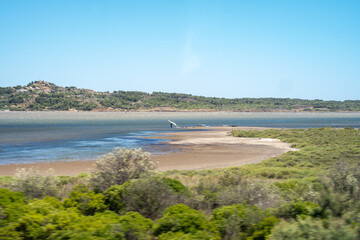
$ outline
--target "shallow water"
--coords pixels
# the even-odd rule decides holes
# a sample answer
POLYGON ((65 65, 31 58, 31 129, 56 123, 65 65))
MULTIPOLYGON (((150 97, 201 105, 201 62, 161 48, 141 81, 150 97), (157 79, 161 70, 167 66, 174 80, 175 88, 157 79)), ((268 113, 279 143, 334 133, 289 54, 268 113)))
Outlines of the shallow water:
POLYGON ((67 161, 95 159, 99 156, 109 152, 116 147, 141 147, 148 151, 157 154, 163 153, 164 150, 162 140, 145 138, 141 137, 172 131, 186 131, 186 129, 174 129, 169 127, 168 118, 182 126, 194 126, 201 124, 212 126, 232 125, 243 126, 290 128, 331 127, 360 127, 360 113, 233 113, 227 112, 205 113, 153 113, 85 112, 0 112, 0 164, 19 163, 31 163, 41 161, 54 161, 63 160, 67 161))

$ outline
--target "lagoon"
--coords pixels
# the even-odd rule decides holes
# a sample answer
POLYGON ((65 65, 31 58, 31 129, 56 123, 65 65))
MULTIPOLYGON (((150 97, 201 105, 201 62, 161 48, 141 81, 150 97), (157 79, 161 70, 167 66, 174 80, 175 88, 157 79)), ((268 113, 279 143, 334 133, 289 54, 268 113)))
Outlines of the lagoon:
POLYGON ((138 112, 14 112, 0 112, 0 164, 45 162, 53 161, 91 160, 111 151, 116 147, 140 147, 155 154, 161 154, 169 150, 161 139, 142 138, 151 135, 158 135, 164 132, 177 131, 187 131, 192 130, 187 128, 178 129, 170 128, 167 120, 171 120, 184 127, 190 127, 202 124, 209 126, 221 126, 225 125, 251 127, 301 128, 326 127, 334 127, 338 128, 347 127, 360 128, 360 113, 305 113, 283 112, 267 112, 263 113, 255 112, 138 112))

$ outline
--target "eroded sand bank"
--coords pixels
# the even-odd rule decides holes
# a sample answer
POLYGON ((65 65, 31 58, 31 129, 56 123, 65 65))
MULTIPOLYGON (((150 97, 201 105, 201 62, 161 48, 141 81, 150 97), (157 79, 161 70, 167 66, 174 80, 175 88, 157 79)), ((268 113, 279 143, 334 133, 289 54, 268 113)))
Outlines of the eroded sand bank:
MULTIPOLYGON (((177 150, 172 153, 162 154, 153 156, 153 160, 157 162, 159 171, 174 170, 191 170, 217 168, 235 166, 240 166, 246 164, 258 163, 266 159, 278 156, 285 152, 298 150, 290 147, 290 144, 284 143, 277 139, 257 138, 237 138, 230 136, 230 131, 237 129, 247 130, 251 128, 205 128, 210 131, 192 131, 167 133, 159 138, 171 140, 167 142, 167 147, 177 150)), ((53 162, 26 164, 12 164, 0 166, 0 175, 14 175, 17 168, 26 168, 35 167, 43 171, 52 168, 55 175, 75 175, 85 172, 90 172, 94 169, 93 165, 94 161, 73 161, 71 162, 53 162)))

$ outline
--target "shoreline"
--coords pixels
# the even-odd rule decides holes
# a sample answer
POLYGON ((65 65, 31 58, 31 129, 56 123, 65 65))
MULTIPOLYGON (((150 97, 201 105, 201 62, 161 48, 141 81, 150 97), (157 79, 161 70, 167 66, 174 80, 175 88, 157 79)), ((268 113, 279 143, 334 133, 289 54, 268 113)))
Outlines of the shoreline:
MULTIPOLYGON (((196 127, 187 129, 207 129, 211 131, 198 131, 170 132, 162 134, 163 136, 149 136, 145 138, 157 138, 169 140, 165 142, 167 148, 177 149, 176 152, 153 155, 152 160, 158 163, 157 171, 178 170, 189 170, 210 169, 244 165, 249 164, 258 163, 262 161, 282 154, 289 151, 296 151, 297 149, 291 148, 290 144, 281 142, 279 139, 258 138, 243 138, 233 137, 229 135, 231 130, 262 130, 267 128, 247 127, 196 127)), ((25 164, 14 164, 0 165, 0 176, 13 176, 18 168, 36 168, 41 171, 45 171, 52 168, 55 175, 63 175, 74 176, 81 173, 88 173, 94 170, 95 159, 86 161, 73 161, 41 162, 25 164)))
POLYGON ((229 113, 360 113, 360 111, 320 111, 322 110, 316 111, 305 111, 297 110, 275 109, 264 110, 254 109, 232 110, 226 110, 204 109, 149 109, 127 110, 114 110, 116 109, 108 110, 93 110, 89 111, 79 110, 61 110, 57 111, 53 110, 45 110, 41 111, 37 110, 31 111, 33 110, 24 110, 18 111, 10 110, 4 109, 6 110, 0 110, 0 114, 2 112, 48 112, 77 113, 75 112, 84 113, 222 113, 220 112, 229 113))

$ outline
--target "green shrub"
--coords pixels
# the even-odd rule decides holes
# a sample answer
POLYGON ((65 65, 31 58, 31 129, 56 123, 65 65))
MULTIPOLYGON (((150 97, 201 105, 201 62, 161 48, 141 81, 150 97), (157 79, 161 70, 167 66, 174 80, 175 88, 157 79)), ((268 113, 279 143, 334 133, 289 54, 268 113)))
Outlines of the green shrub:
POLYGON ((0 207, 0 227, 2 227, 6 226, 10 223, 15 221, 21 217, 27 212, 28 212, 28 208, 25 204, 24 202, 18 201, 20 202, 6 203, 0 207))
POLYGON ((277 206, 279 203, 279 199, 277 191, 268 184, 247 180, 249 181, 242 181, 242 183, 238 185, 234 185, 223 188, 217 192, 217 201, 220 206, 237 204, 242 203, 246 203, 250 205, 255 205, 263 209, 277 206))
POLYGON ((360 165, 359 163, 355 165, 351 165, 344 163, 339 163, 335 165, 335 170, 331 171, 327 176, 328 182, 334 191, 342 195, 346 195, 350 200, 355 201, 360 201, 360 165))
POLYGON ((71 223, 62 229, 55 232, 48 237, 49 240, 69 240, 67 239, 78 240, 92 239, 101 240, 126 240, 125 235, 123 229, 123 227, 120 223, 120 216, 113 212, 106 211, 102 213, 96 213, 95 215, 91 216, 82 217, 74 219, 71 223))
POLYGON ((274 184, 280 191, 281 198, 286 201, 291 202, 296 201, 300 199, 304 201, 308 201, 316 203, 320 202, 321 196, 320 192, 323 187, 318 178, 304 178, 302 179, 292 179, 284 181, 275 182, 274 184))
POLYGON ((24 198, 22 193, 18 192, 13 192, 7 189, 0 189, 0 208, 11 204, 17 203, 24 204, 25 202, 24 198))
POLYGON ((60 201, 55 198, 50 197, 46 197, 40 200, 38 199, 31 201, 26 205, 20 205, 16 204, 8 206, 5 210, 7 214, 7 223, 0 231, 0 239, 48 239, 51 234, 69 225, 71 222, 80 217, 79 212, 73 210, 65 210, 60 201))
POLYGON ((122 227, 122 232, 124 233, 125 239, 130 240, 139 240, 152 239, 151 235, 151 231, 154 223, 151 220, 144 217, 138 213, 136 212, 127 212, 126 214, 119 217, 119 221, 122 227))
POLYGON ((131 183, 127 182, 122 185, 113 185, 108 189, 106 190, 104 194, 105 198, 105 204, 108 206, 109 210, 114 211, 119 213, 120 212, 124 209, 125 205, 124 199, 124 195, 126 191, 126 187, 131 183))
POLYGON ((105 197, 103 194, 99 193, 96 194, 94 191, 89 191, 87 187, 82 185, 78 185, 80 186, 75 187, 73 191, 70 193, 69 198, 64 199, 63 205, 68 208, 73 207, 75 207, 81 211, 84 215, 92 215, 96 213, 97 212, 101 212, 108 208, 105 204, 105 197))
POLYGON ((250 206, 245 204, 238 204, 230 206, 224 206, 220 208, 214 210, 212 215, 211 220, 216 226, 221 235, 222 239, 265 239, 270 234, 274 224, 278 222, 278 219, 266 212, 254 206, 250 206))
POLYGON ((129 211, 136 211, 148 218, 155 219, 159 217, 166 208, 178 202, 178 195, 166 184, 161 179, 157 178, 149 178, 145 179, 137 179, 130 181, 130 184, 126 186, 123 196, 123 200, 125 204, 125 209, 129 211))
POLYGON ((189 189, 186 187, 179 181, 178 180, 164 177, 159 179, 162 181, 163 181, 164 184, 168 186, 176 193, 186 195, 190 194, 189 189))
POLYGON ((215 240, 220 239, 220 238, 209 232, 205 231, 197 231, 194 233, 174 232, 167 232, 162 234, 157 238, 160 240, 215 240))
POLYGON ((298 201, 287 203, 282 206, 277 210, 277 214, 276 215, 281 218, 291 218, 311 216, 312 217, 324 217, 325 212, 324 214, 323 210, 318 204, 307 201, 302 201, 298 200, 298 201))
POLYGON ((53 234, 49 239, 80 239, 78 240, 87 239, 100 239, 106 240, 110 239, 133 240, 137 239, 140 240, 151 239, 151 228, 153 224, 151 220, 144 218, 140 214, 131 212, 121 216, 111 212, 106 211, 102 213, 97 213, 93 216, 89 216, 78 219, 64 229, 53 234))
POLYGON ((359 239, 355 230, 349 226, 343 224, 341 220, 335 220, 327 222, 321 220, 317 220, 310 218, 300 219, 296 221, 287 222, 283 221, 273 229, 273 231, 269 239, 272 240, 291 240, 295 239, 300 240, 340 240, 354 240, 359 239))
POLYGON ((218 236, 211 222, 206 218, 204 214, 196 210, 192 209, 187 206, 183 204, 177 204, 166 209, 164 216, 158 220, 154 227, 154 231, 153 234, 161 239, 179 239, 180 236, 190 239, 189 236, 203 236, 203 238, 193 238, 196 239, 217 239, 218 236))
POLYGON ((151 229, 153 225, 152 221, 143 217, 138 213, 130 212, 120 216, 113 212, 105 211, 100 213, 96 213, 92 216, 84 216, 75 208, 65 208, 59 200, 49 197, 42 199, 38 199, 31 201, 26 205, 13 204, 8 206, 5 210, 11 210, 6 212, 7 214, 12 213, 13 215, 6 219, 1 219, 0 230, 0 239, 80 239, 151 239, 151 229), (11 209, 15 207, 18 209, 11 209))

